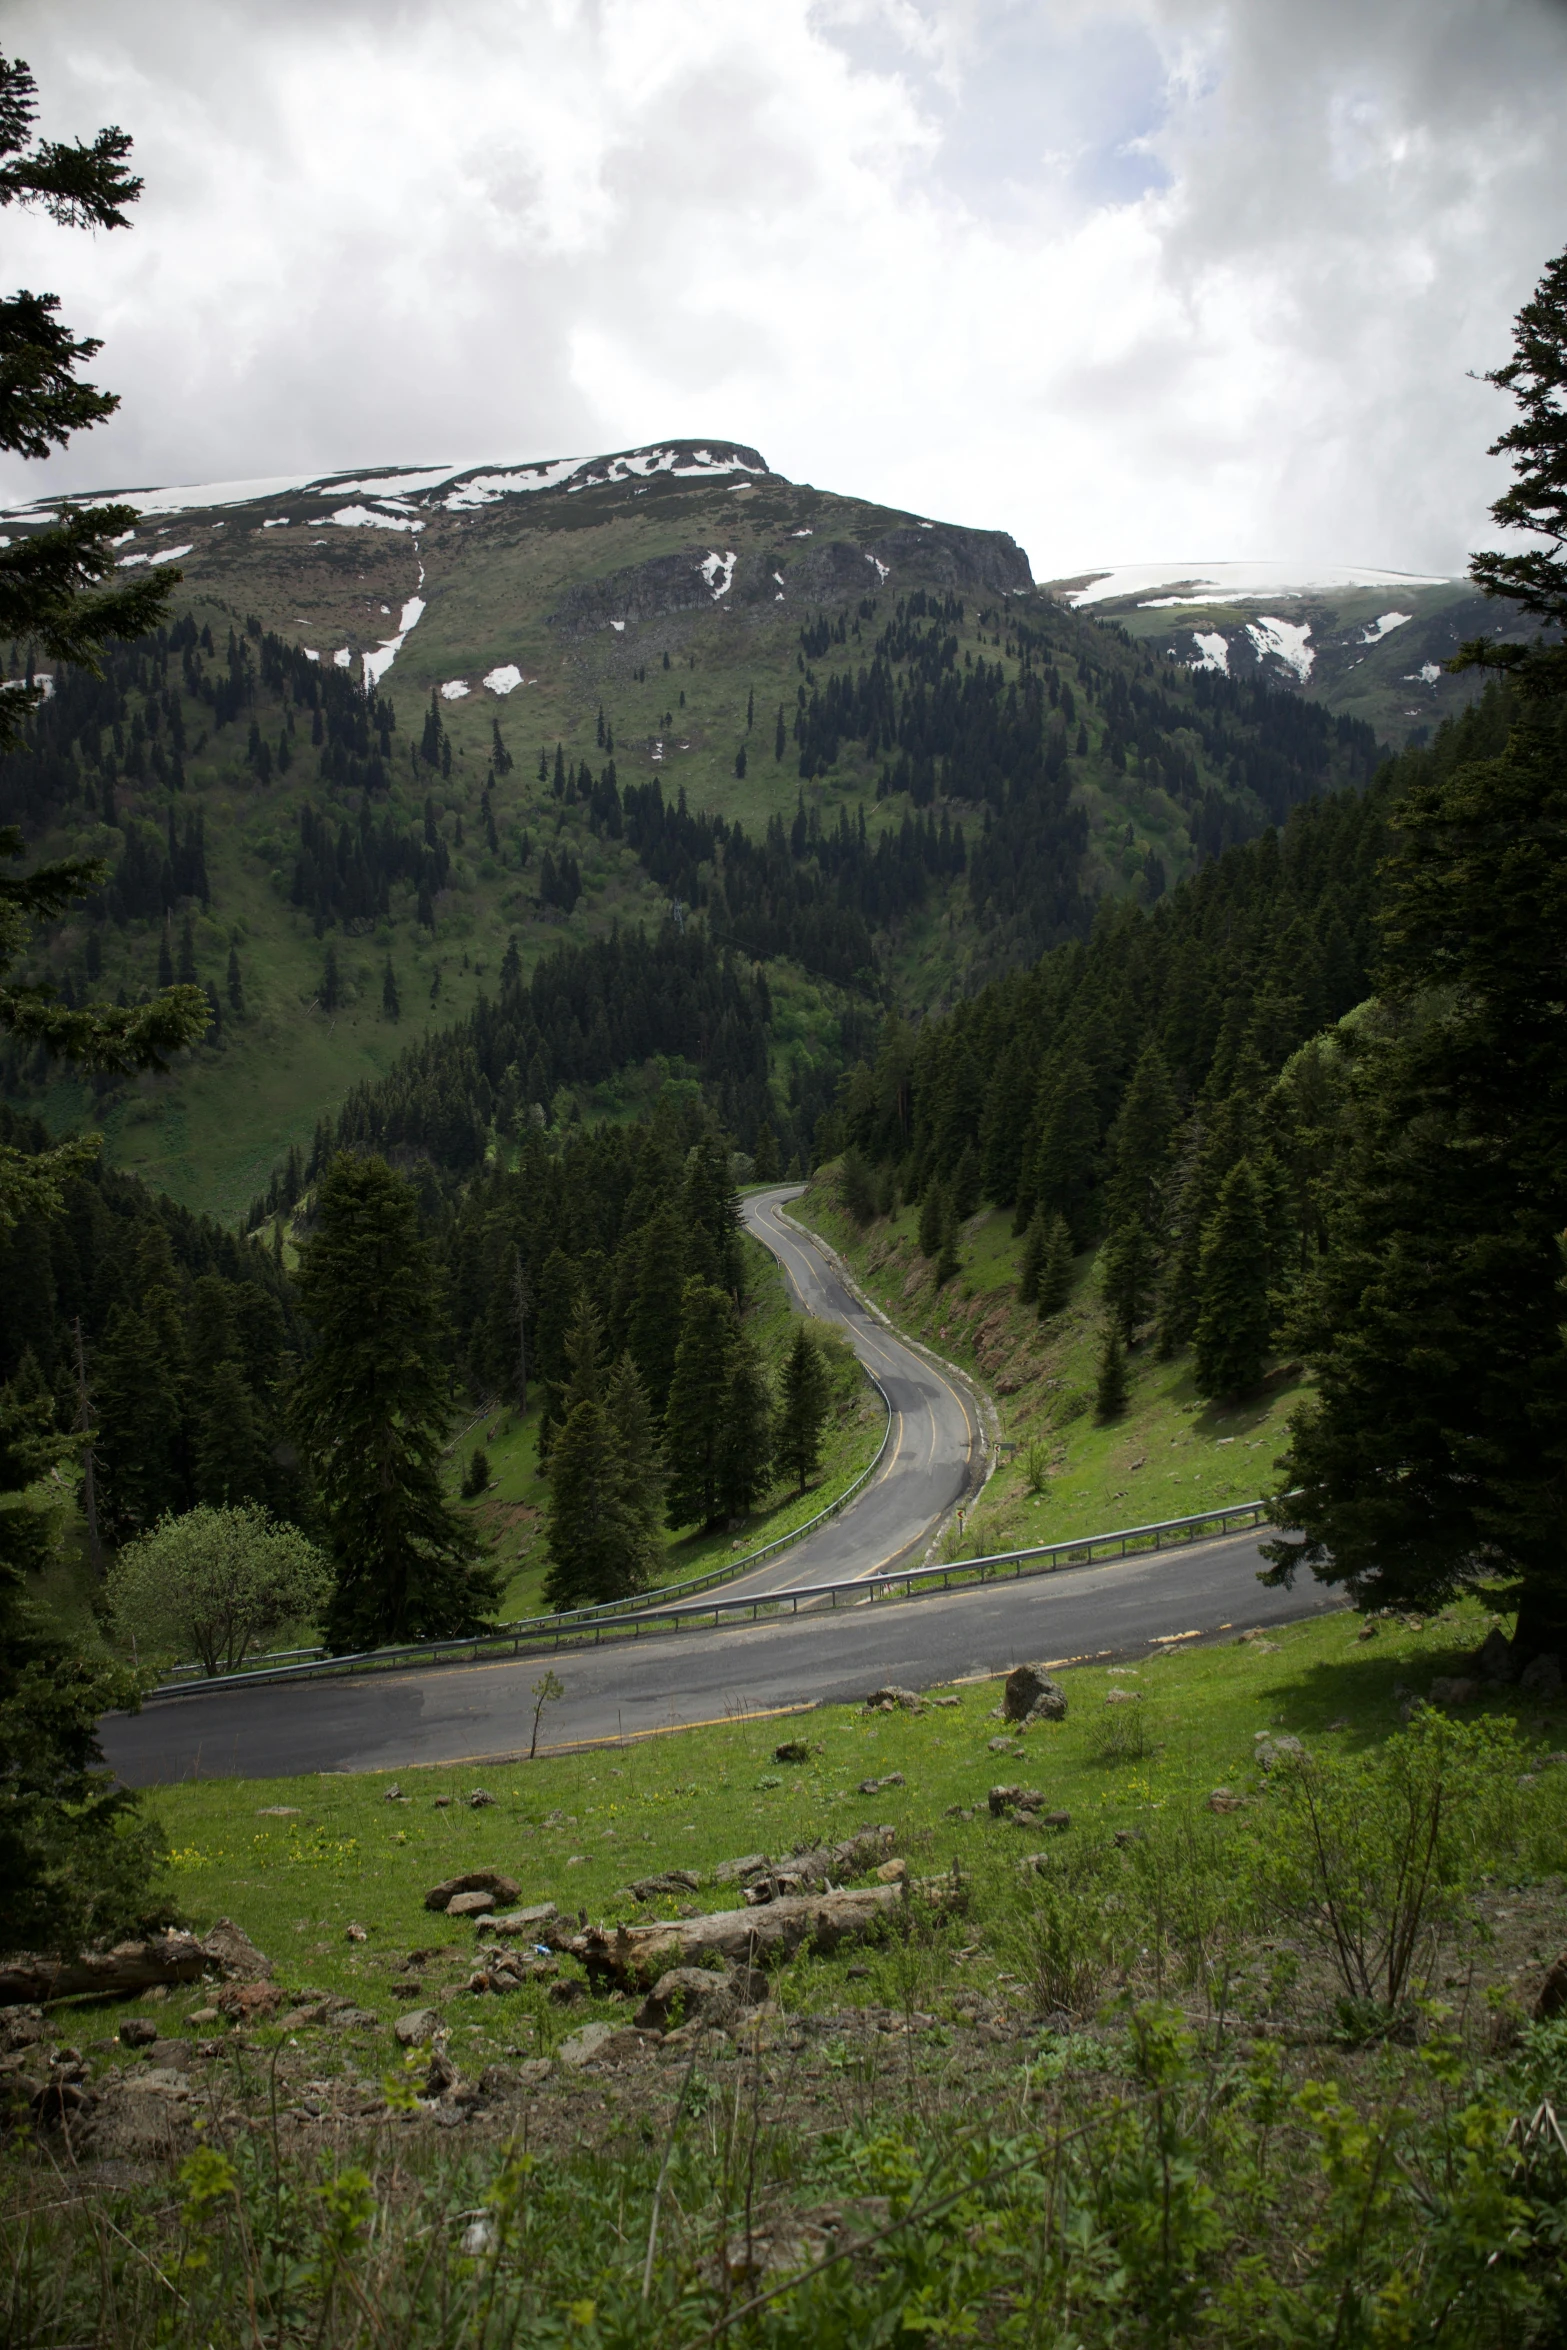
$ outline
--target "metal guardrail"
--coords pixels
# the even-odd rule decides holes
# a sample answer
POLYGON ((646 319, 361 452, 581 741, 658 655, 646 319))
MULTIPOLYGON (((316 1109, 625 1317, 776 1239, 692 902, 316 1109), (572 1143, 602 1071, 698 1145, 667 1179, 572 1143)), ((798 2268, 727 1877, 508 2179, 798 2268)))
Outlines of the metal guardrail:
MULTIPOLYGON (((532 1637, 543 1631, 584 1629, 643 1611, 653 1600, 663 1605, 735 1581, 772 1556, 790 1548, 845 1509, 881 1467, 891 1438, 894 1414, 890 1399, 875 1373, 862 1363, 861 1369, 882 1400, 886 1416, 880 1444, 871 1462, 861 1470, 835 1499, 796 1528, 736 1560, 685 1581, 613 1601, 536 1617, 519 1619, 484 1638, 532 1637)), ((218 1677, 226 1684, 272 1674, 295 1660, 327 1660, 330 1652, 318 1646, 268 1653, 230 1675, 218 1677)), ((173 1673, 194 1678, 160 1686, 152 1695, 168 1694, 180 1688, 215 1686, 211 1679, 202 1679, 198 1661, 168 1668, 173 1673)))
POLYGON ((1171 1520, 1060 1542, 797 1589, 714 1600, 703 1605, 647 1603, 634 1612, 590 1624, 567 1625, 541 1618, 471 1639, 422 1643, 220 1676, 195 1683, 164 1684, 148 1694, 152 1699, 230 1690, 279 1681, 501 1656, 557 1653, 562 1646, 601 1645, 606 1635, 637 1638, 643 1633, 719 1625, 726 1616, 758 1622, 764 1615, 798 1615, 801 1608, 836 1608, 840 1600, 869 1605, 892 1597, 911 1599, 927 1591, 983 1587, 1010 1574, 1014 1580, 1090 1565, 1098 1555, 1129 1556, 1162 1549, 1167 1541, 1193 1541, 1204 1528, 1226 1534, 1234 1524, 1268 1523, 1269 1502, 1255 1499, 1171 1520))

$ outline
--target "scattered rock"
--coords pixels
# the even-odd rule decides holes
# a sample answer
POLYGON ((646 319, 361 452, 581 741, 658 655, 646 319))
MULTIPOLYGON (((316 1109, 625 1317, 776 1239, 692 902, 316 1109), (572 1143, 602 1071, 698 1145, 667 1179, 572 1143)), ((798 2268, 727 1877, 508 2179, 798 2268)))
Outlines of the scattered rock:
POLYGON ((1068 1709, 1066 1693, 1041 1664, 1023 1664, 1009 1673, 1004 1686, 1002 1713, 1004 1718, 1015 1723, 1066 1719, 1068 1709))
POLYGON ((190 2012, 186 2020, 193 2026, 208 2026, 221 2020, 221 2011, 214 2006, 206 2006, 190 2012))
POLYGON ((396 1783, 384 1792, 381 1800, 389 1802, 402 1802, 411 1800, 402 1791, 396 1783))
POLYGON ((1471 1703, 1480 1693, 1480 1683, 1474 1679, 1464 1676, 1443 1676, 1433 1680, 1427 1698, 1432 1705, 1451 1708, 1471 1703))
POLYGON ((992 1786, 987 1794, 990 1817, 998 1819, 1009 1816, 1016 1811, 1038 1811, 1047 1800, 1044 1791, 1036 1789, 1026 1789, 1018 1784, 992 1786))
POLYGON ((445 1914, 449 1917, 477 1916, 493 1911, 496 1905, 496 1897, 492 1892, 485 1890, 474 1890, 455 1893, 445 1907, 445 1914))
POLYGON ((662 1896, 697 1890, 701 1882, 699 1874, 692 1871, 677 1869, 634 1881, 625 1889, 639 1904, 662 1896))
POLYGON ((273 1818, 284 1818, 301 1816, 298 1807, 283 1805, 259 1807, 255 1816, 273 1818))
POLYGON ((932 1705, 947 1708, 961 1707, 961 1698, 955 1694, 942 1694, 929 1698, 927 1702, 932 1705))
POLYGON ((988 1751, 995 1753, 1011 1753, 1019 1751, 1013 1739, 1003 1735, 994 1737, 988 1742, 988 1751))
POLYGON ((442 2047, 433 2048, 427 2074, 420 2094, 426 2099, 440 2099, 458 2087, 460 2078, 456 2065, 442 2047))
POLYGON ((558 2006, 569 2006, 581 2001, 587 1997, 586 1985, 576 1977, 565 1977, 551 1983, 548 1995, 551 2004, 558 2006))
POLYGON ((585 2025, 562 2041, 556 2052, 558 2061, 572 2069, 577 2069, 593 2059, 616 2037, 616 2028, 606 2023, 592 2022, 585 2025))
POLYGON ((438 2011, 431 2006, 413 2010, 398 2018, 393 2025, 393 2035, 398 2044, 405 2048, 416 2048, 429 2044, 438 2029, 440 2020, 438 2011))
POLYGON ((1372 1622, 1367 1622, 1361 1627, 1356 1636, 1358 1641, 1365 1642, 1378 1636, 1379 1626, 1372 1622))
POLYGON ((467 1799, 470 1807, 476 1809, 496 1806, 498 1799, 487 1790, 480 1788, 471 1791, 467 1799))
POLYGON ((944 1817, 967 1820, 976 1816, 977 1806, 964 1806, 960 1804, 954 1804, 946 1807, 944 1817))
POLYGON ((1271 1735, 1267 1733, 1257 1733, 1254 1737, 1254 1749, 1253 1760, 1256 1766, 1266 1773, 1280 1762, 1299 1762, 1305 1759, 1306 1749, 1298 1737, 1288 1734, 1271 1735))
POLYGON ((151 2046, 159 2037, 157 2025, 148 2018, 131 2018, 120 2024, 118 2037, 123 2046, 137 2049, 151 2046))
POLYGON ((425 1909, 449 1914, 453 1902, 458 1896, 480 1892, 492 1896, 489 1906, 516 1903, 522 1889, 517 1882, 496 1871, 481 1870, 466 1873, 440 1883, 425 1894, 424 1903, 425 1909))
POLYGON ((908 1878, 907 1860, 897 1857, 880 1864, 874 1872, 877 1881, 881 1883, 902 1883, 908 1878))
POLYGON ((450 1808, 452 1800, 449 1796, 442 1795, 433 1799, 433 1808, 450 1808))
POLYGON ((1553 1654, 1542 1654, 1533 1658, 1520 1674, 1518 1685, 1520 1689, 1536 1696, 1554 1697, 1561 1691, 1563 1679, 1560 1658, 1553 1654))
POLYGON ((1513 1681, 1515 1669, 1511 1646, 1499 1626, 1493 1626, 1473 1660, 1482 1679, 1501 1684, 1513 1681))
POLYGON ((858 1783, 857 1792, 863 1796, 873 1795, 885 1789, 906 1785, 904 1773, 894 1772, 882 1778, 869 1778, 858 1783))
POLYGON ((805 1741, 791 1740, 782 1743, 773 1750, 773 1761, 782 1764, 805 1764, 810 1760, 811 1749, 805 1741))
POLYGON ((641 2003, 634 2020, 638 2027, 661 2032, 693 2022, 722 2027, 732 2023, 742 2008, 765 1996, 765 1976, 758 1970, 742 1969, 731 1972, 680 1966, 662 1975, 641 2003), (763 1989, 753 1994, 749 1986, 759 1982, 763 1989))
POLYGON ((281 1986, 262 1983, 236 1983, 227 1986, 216 1995, 213 2004, 217 2011, 235 2022, 266 2021, 274 2016, 286 1996, 281 1986))
POLYGON ((48 2029, 40 2005, 12 2005, 0 2010, 0 2052, 12 2053, 37 2044, 48 2037, 48 2029))
POLYGON ((345 1939, 352 1943, 365 1943, 368 1938, 368 1931, 363 1925, 351 1923, 345 1927, 345 1939))
POLYGON ((227 1983, 260 1983, 272 1974, 271 1962, 233 1921, 222 1917, 202 1939, 200 1947, 209 1966, 215 1966, 227 1983))
POLYGON ((1146 1830, 1140 1828, 1124 1827, 1114 1831, 1113 1844, 1120 1849, 1127 1849, 1137 1842, 1146 1839, 1146 1830))
POLYGON ((1247 1798, 1224 1787, 1212 1790, 1206 1800, 1206 1808, 1215 1813, 1225 1813, 1237 1811, 1245 1806, 1247 1798))
POLYGON ((865 1701, 866 1709, 887 1711, 902 1710, 918 1713, 924 1709, 924 1701, 918 1692, 898 1685, 887 1685, 871 1693, 865 1701))
POLYGON ((476 1928, 477 1937, 492 1936, 505 1939, 526 1938, 545 1939, 544 1930, 558 1916, 557 1905, 551 1901, 497 1915, 487 1915, 481 1918, 476 1928))
POLYGON ((1532 2012, 1536 2021, 1550 2021, 1567 2011, 1567 1952, 1563 1952, 1553 1963, 1548 1970, 1535 2001, 1532 2012))
POLYGON ((1130 1691, 1119 1687, 1108 1690, 1105 1700, 1106 1705, 1140 1702, 1142 1693, 1130 1691))

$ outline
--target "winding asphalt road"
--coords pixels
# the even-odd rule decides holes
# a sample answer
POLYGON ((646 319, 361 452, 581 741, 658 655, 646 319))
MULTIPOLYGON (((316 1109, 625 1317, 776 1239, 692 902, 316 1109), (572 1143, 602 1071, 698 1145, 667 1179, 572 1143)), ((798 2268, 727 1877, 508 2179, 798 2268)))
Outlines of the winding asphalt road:
MULTIPOLYGON (((1025 1580, 918 1598, 852 1598, 761 1623, 624 1638, 549 1658, 565 1693, 547 1716, 548 1751, 817 1702, 852 1701, 886 1681, 917 1687, 994 1674, 1023 1659, 1065 1662, 1141 1653, 1151 1646, 1295 1618, 1340 1604, 1317 1586, 1290 1593, 1262 1588, 1256 1535, 1247 1534, 1025 1580)), ((539 1658, 509 1658, 162 1699, 103 1723, 104 1752, 125 1783, 141 1787, 198 1777, 249 1777, 492 1763, 526 1754, 539 1658)), ((979 1472, 984 1452, 975 1407, 958 1383, 904 1345, 854 1297, 807 1234, 778 1217, 790 1190, 753 1195, 745 1204, 748 1227, 779 1257, 796 1292, 813 1313, 842 1323, 894 1408, 893 1442, 876 1477, 842 1516, 731 1587, 737 1595, 865 1577, 910 1560, 979 1472)))

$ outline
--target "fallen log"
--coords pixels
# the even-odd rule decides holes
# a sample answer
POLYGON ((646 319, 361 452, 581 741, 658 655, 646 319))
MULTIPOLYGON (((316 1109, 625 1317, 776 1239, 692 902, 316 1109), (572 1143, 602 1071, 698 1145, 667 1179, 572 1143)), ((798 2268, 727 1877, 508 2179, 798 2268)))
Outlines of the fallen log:
MULTIPOLYGON (((692 1967, 737 1968, 765 1964, 770 1955, 784 1956, 805 1944, 828 1953, 843 1943, 874 1938, 889 1924, 909 1894, 903 1882, 841 1892, 780 1897, 763 1905, 641 1926, 589 1927, 579 1933, 551 1935, 556 1949, 579 1958, 594 1983, 649 1990, 671 1970, 692 1967)), ((923 1895, 951 1905, 959 1889, 944 1877, 916 1888, 923 1895)))
POLYGON ((180 1931, 123 1942, 104 1952, 86 1952, 68 1960, 25 1952, 0 1960, 0 2005, 42 2004, 62 1998, 88 1996, 137 1997, 152 1989, 190 1983, 211 1972, 230 1980, 254 1981, 271 1972, 269 1962, 229 1920, 222 1920, 205 1939, 180 1931))

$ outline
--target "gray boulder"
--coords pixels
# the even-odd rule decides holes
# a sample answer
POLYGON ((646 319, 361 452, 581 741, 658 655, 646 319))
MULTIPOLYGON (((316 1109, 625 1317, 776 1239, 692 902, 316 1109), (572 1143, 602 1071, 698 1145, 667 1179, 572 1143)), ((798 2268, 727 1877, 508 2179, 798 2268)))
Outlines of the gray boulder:
POLYGON ((1023 1664, 1009 1673, 1005 1682, 1002 1711, 1004 1719, 1017 1723, 1065 1720, 1068 1708, 1065 1690, 1038 1664, 1023 1664))

